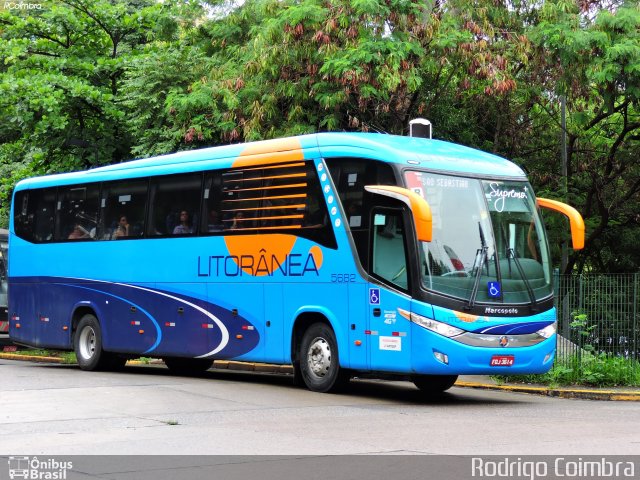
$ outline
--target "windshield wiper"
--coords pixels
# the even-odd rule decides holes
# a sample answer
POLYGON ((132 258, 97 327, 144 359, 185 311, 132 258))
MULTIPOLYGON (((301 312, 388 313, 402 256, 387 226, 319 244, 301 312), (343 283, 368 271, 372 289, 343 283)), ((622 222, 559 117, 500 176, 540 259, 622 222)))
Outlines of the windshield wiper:
POLYGON ((526 276, 521 264, 517 256, 514 248, 508 247, 507 250, 507 259, 513 258, 514 262, 521 277, 526 287, 531 303, 531 311, 536 313, 537 309, 537 302, 530 282, 526 276))
POLYGON ((484 233, 479 221, 478 224, 481 244, 481 248, 477 250, 476 255, 472 269, 476 266, 476 261, 478 264, 475 274, 474 284, 470 295, 468 303, 466 306, 466 310, 471 310, 474 306, 478 291, 480 279, 485 264, 487 260, 488 247, 486 244, 484 233), (479 257, 479 263, 477 261, 479 257))

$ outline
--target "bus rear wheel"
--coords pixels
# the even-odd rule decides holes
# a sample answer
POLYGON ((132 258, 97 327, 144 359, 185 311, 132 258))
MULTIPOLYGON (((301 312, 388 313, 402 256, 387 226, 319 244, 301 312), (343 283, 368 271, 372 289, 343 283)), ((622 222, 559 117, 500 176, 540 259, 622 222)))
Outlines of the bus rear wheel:
POLYGON ((163 360, 165 364, 173 373, 180 374, 198 374, 207 371, 213 364, 213 360, 201 358, 164 357, 163 360))
POLYGON ((325 393, 338 391, 346 385, 350 379, 349 372, 339 366, 338 347, 333 330, 327 325, 323 323, 314 323, 306 330, 302 338, 298 358, 300 374, 305 385, 312 391, 325 393))
POLYGON ((443 393, 454 385, 458 377, 457 375, 417 375, 412 377, 412 381, 420 390, 424 395, 437 395, 443 393))
POLYGON ((85 314, 79 321, 74 337, 74 349, 78 364, 81 369, 89 371, 98 370, 108 368, 111 364, 112 357, 102 349, 102 339, 100 325, 96 317, 92 314, 85 314))

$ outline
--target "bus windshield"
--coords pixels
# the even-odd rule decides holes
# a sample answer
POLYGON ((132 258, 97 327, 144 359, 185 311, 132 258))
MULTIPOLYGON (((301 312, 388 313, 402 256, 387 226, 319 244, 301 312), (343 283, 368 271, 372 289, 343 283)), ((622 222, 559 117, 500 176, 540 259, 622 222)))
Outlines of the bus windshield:
POLYGON ((481 180, 415 171, 405 173, 406 186, 424 197, 432 208, 433 232, 432 242, 421 242, 420 257, 422 284, 427 290, 468 301, 470 308, 476 302, 487 304, 515 304, 530 303, 534 306, 537 301, 549 297, 552 293, 549 251, 543 226, 537 212, 533 191, 526 181, 481 180))

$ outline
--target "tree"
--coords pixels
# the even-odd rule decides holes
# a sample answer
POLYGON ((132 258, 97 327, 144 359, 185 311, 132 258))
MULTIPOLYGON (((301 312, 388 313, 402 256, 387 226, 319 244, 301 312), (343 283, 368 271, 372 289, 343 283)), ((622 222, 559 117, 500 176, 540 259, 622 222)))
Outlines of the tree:
MULTIPOLYGON (((543 87, 536 103, 552 118, 558 119, 559 95, 566 95, 570 114, 568 126, 568 200, 579 207, 589 228, 584 252, 571 254, 567 271, 593 269, 600 271, 634 271, 640 263, 640 249, 632 238, 637 235, 640 219, 637 213, 640 209, 640 17, 637 5, 608 5, 609 10, 594 2, 576 4, 559 0, 546 2, 539 23, 531 29, 531 37, 538 51, 536 67, 531 73, 532 80, 543 87)), ((547 160, 535 165, 547 174, 558 172, 559 165, 556 154, 554 165, 547 160)), ((547 188, 562 198, 563 188, 558 178, 548 177, 547 188)))
POLYGON ((177 93, 168 99, 175 116, 174 127, 182 132, 186 143, 211 143, 257 139, 322 130, 351 129, 401 131, 406 123, 407 112, 412 106, 411 97, 421 84, 416 66, 424 54, 421 38, 427 35, 422 18, 430 15, 422 2, 400 1, 361 1, 355 2, 306 0, 299 2, 290 1, 252 0, 225 16, 206 23, 201 30, 209 39, 209 73, 191 86, 188 93, 177 93))
POLYGON ((4 59, 0 84, 0 170, 3 174, 0 186, 0 201, 5 220, 11 191, 17 180, 31 175, 83 169, 93 166, 118 162, 131 157, 132 136, 127 126, 127 111, 122 102, 122 84, 125 70, 134 59, 144 53, 144 46, 163 33, 161 18, 168 16, 168 8, 152 0, 131 0, 114 2, 102 0, 61 0, 40 11, 25 12, 10 10, 0 12, 0 58, 4 59))
MULTIPOLYGON (((15 181, 29 175, 78 169, 184 149, 328 130, 406 132, 409 119, 421 116, 433 121, 437 137, 497 153, 515 161, 527 170, 537 192, 567 201, 579 207, 588 225, 587 248, 571 255, 568 270, 633 271, 640 265, 640 250, 635 239, 640 221, 640 151, 640 17, 636 4, 620 0, 248 0, 158 2, 154 0, 62 0, 28 17, 8 11, 0 15, 0 160, 0 223, 6 223, 6 205, 15 181), (567 128, 569 173, 566 179, 560 175, 560 96, 566 97, 569 114, 567 128)), ((567 227, 551 219, 554 238, 567 227)))

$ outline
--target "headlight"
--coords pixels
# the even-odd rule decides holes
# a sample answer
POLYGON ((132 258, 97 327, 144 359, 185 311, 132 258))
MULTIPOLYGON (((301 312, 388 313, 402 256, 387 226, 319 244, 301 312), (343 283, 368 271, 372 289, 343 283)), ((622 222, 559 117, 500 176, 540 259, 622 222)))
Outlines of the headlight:
POLYGON ((545 338, 549 338, 555 334, 557 330, 557 322, 555 322, 551 324, 536 332, 539 335, 545 338))
POLYGON ((460 329, 444 323, 440 322, 418 315, 414 313, 411 313, 411 321, 427 329, 446 337, 453 337, 460 334, 464 333, 464 330, 460 329))

